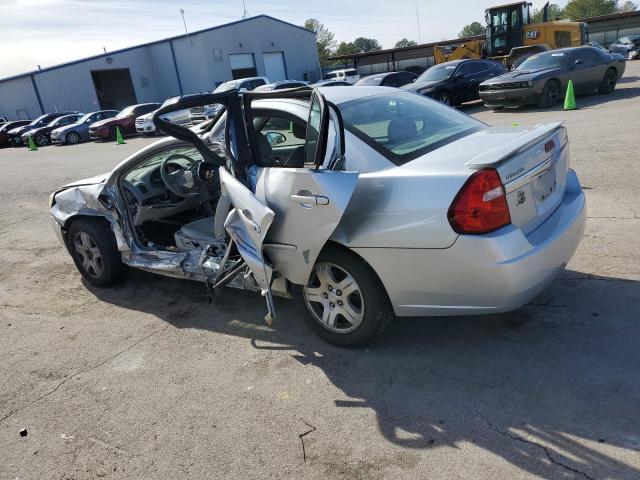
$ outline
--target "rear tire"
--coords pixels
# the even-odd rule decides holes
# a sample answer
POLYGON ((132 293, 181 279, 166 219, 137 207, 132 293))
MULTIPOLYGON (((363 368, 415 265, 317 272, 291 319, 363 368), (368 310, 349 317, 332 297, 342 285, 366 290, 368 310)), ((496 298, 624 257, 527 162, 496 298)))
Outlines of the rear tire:
POLYGON ((113 232, 106 221, 96 218, 82 218, 74 221, 67 232, 67 247, 79 271, 88 282, 99 287, 108 287, 118 282, 125 275, 126 267, 122 262, 113 232))
POLYGON ((490 109, 494 111, 500 111, 504 109, 504 106, 491 106, 490 109))
POLYGON ((80 139, 80 137, 78 133, 72 131, 67 134, 65 138, 65 142, 68 144, 75 144, 79 143, 80 139))
POLYGON ((557 104, 560 98, 561 94, 561 90, 559 82, 555 80, 549 80, 545 85, 542 92, 541 96, 538 102, 538 106, 541 108, 551 108, 557 104))
POLYGON ((308 313, 303 316, 306 324, 314 333, 327 342, 341 347, 354 348, 362 347, 372 341, 390 322, 394 316, 386 291, 374 271, 352 252, 334 245, 328 245, 319 255, 308 283, 296 297, 308 313))
POLYGON ((602 81, 598 89, 598 94, 607 94, 612 93, 615 89, 617 82, 617 72, 613 68, 609 68, 606 72, 602 81))

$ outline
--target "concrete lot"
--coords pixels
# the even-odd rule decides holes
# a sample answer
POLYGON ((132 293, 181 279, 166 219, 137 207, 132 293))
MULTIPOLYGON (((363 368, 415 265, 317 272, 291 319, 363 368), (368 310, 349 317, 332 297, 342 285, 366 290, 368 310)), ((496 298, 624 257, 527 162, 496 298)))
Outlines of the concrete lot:
POLYGON ((579 111, 525 109, 495 113, 473 105, 464 111, 492 124, 530 124, 559 119, 567 121, 573 163, 587 192, 589 217, 585 239, 564 274, 539 298, 515 313, 499 316, 396 320, 378 343, 365 350, 351 351, 328 346, 309 333, 298 319, 300 314, 287 300, 276 303, 280 316, 273 330, 263 325, 264 301, 258 296, 229 290, 217 307, 208 305, 203 285, 133 272, 122 286, 104 291, 86 285, 50 230, 47 206, 49 192, 66 182, 104 172, 151 140, 134 138, 124 146, 106 144, 43 148, 38 151, 0 149, 0 417, 0 479, 178 478, 511 479, 636 479, 640 477, 640 232, 640 62, 634 62, 614 95, 578 99, 579 111))

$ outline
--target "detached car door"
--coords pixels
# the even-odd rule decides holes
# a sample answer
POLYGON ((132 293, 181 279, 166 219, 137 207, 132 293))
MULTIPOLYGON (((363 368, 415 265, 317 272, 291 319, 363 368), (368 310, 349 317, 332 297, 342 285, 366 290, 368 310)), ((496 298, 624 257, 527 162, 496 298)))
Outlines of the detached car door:
POLYGON ((229 192, 233 208, 225 226, 233 238, 243 238, 237 247, 265 293, 269 288, 272 271, 276 271, 295 284, 306 285, 318 255, 338 225, 354 191, 358 177, 358 172, 338 171, 344 160, 344 132, 341 117, 337 107, 328 102, 317 89, 312 94, 305 141, 305 168, 259 167, 255 189, 253 193, 230 175, 221 175, 222 188, 229 192))

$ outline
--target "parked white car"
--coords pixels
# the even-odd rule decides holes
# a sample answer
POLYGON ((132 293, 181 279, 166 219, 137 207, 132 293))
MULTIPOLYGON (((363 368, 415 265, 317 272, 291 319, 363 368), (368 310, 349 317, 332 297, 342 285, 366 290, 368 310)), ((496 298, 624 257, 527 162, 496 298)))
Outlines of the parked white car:
POLYGON ((335 70, 324 75, 326 80, 344 81, 352 85, 358 82, 361 78, 356 69, 344 69, 340 70, 335 70))
POLYGON ((390 87, 322 87, 317 89, 239 94, 231 91, 178 101, 159 110, 153 120, 170 136, 125 159, 111 173, 70 184, 51 195, 50 208, 56 233, 89 283, 105 287, 118 281, 126 266, 204 282, 209 292, 226 285, 260 292, 267 300, 268 324, 275 318, 273 294, 289 298, 299 295, 309 313, 305 320, 316 335, 341 346, 360 346, 373 339, 393 316, 434 316, 496 313, 517 309, 543 291, 565 267, 582 239, 586 217, 585 198, 575 172, 570 169, 567 132, 560 122, 531 127, 492 127, 423 96, 390 87), (226 110, 213 122, 189 129, 165 121, 163 115, 181 109, 219 102, 226 110))
MULTIPOLYGON (((156 134, 156 127, 153 121, 153 116, 156 111, 153 111, 144 115, 137 117, 135 121, 135 126, 136 130, 139 134, 152 135, 156 134)), ((165 115, 165 118, 172 123, 180 125, 186 125, 192 122, 191 113, 189 109, 185 109, 165 115)), ((163 105, 181 98, 189 98, 189 95, 181 97, 173 97, 166 100, 163 105)))

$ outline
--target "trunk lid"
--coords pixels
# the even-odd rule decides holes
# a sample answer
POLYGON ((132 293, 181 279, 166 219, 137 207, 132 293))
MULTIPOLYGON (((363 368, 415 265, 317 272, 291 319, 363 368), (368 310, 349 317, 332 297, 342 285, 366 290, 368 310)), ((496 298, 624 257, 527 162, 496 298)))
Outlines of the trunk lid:
POLYGON ((569 163, 568 140, 566 130, 561 123, 550 123, 536 126, 477 155, 465 164, 471 168, 476 169, 492 167, 497 170, 504 184, 512 222, 526 234, 530 233, 547 219, 556 209, 564 197, 569 163))
POLYGON ((490 127, 453 142, 425 155, 402 166, 402 170, 459 176, 463 182, 476 170, 486 168, 496 168, 505 187, 512 223, 522 229, 525 234, 532 231, 549 217, 560 203, 564 195, 569 164, 568 140, 566 130, 561 123, 549 123, 528 127, 490 127))

